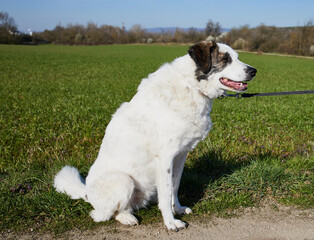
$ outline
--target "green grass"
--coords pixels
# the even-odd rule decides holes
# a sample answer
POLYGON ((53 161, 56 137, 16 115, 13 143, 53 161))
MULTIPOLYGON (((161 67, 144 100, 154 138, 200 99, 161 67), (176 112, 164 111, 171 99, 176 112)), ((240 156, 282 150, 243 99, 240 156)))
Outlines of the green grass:
MULTIPOLYGON (((20 46, 0 45, 0 218, 0 232, 8 230, 25 231, 31 228, 36 230, 61 232, 74 228, 91 228, 114 222, 95 224, 88 215, 91 206, 81 200, 72 200, 62 194, 56 193, 52 185, 54 174, 67 164, 77 167, 84 176, 95 159, 107 125, 112 115, 122 102, 131 100, 141 79, 157 69, 162 64, 186 53, 187 46, 142 46, 135 45, 83 47, 56 46, 52 45, 38 46, 20 46)), ((227 99, 215 101, 212 116, 214 126, 208 137, 189 155, 183 176, 180 191, 181 202, 192 207, 194 215, 182 219, 189 219, 212 214, 225 214, 240 207, 257 205, 264 197, 271 197, 280 202, 305 207, 313 207, 313 141, 313 95, 299 95, 297 96, 265 97, 246 99, 227 99)), ((264 92, 314 89, 314 60, 284 57, 244 54, 240 54, 240 59, 259 69, 257 76, 249 85, 249 92, 264 92)), ((135 213, 142 223, 150 223, 162 219, 157 206, 151 206, 135 213)))

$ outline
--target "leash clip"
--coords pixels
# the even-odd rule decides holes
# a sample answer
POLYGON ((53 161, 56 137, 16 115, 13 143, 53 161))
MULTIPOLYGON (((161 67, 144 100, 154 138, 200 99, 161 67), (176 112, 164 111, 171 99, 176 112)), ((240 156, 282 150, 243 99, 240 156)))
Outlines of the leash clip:
POLYGON ((234 96, 237 96, 235 97, 239 99, 243 98, 242 94, 240 93, 238 93, 234 96))

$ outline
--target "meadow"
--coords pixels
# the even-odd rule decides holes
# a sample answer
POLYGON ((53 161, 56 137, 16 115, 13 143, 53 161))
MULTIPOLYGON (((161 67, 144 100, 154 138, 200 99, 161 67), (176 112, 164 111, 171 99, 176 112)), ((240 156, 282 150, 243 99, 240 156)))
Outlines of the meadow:
MULTIPOLYGON (((129 101, 135 93, 141 79, 158 69, 160 65, 186 53, 189 46, 163 45, 63 46, 54 45, 24 46, 0 45, 0 232, 9 231, 53 231, 57 234, 73 228, 88 229, 105 224, 116 224, 113 220, 108 223, 96 223, 88 216, 91 206, 82 200, 72 200, 63 194, 57 193, 53 187, 53 176, 66 164, 76 167, 85 176, 96 157, 107 125, 112 115, 122 102, 129 101)), ((313 131, 314 95, 299 95, 295 96, 265 97, 245 99, 230 99, 216 100, 211 116, 214 123, 213 128, 208 137, 189 154, 181 183, 179 196, 181 203, 190 206, 195 214, 181 218, 186 221, 218 215, 229 215, 241 207, 257 206, 264 200, 270 198, 280 203, 296 205, 305 208, 312 208, 314 204, 313 172, 314 168, 313 151, 314 146, 313 131)), ((260 55, 241 53, 240 59, 258 69, 257 77, 250 83, 248 92, 263 92, 305 90, 314 90, 314 60, 298 58, 260 55)), ((135 213, 142 225, 162 220, 156 204, 135 213)))

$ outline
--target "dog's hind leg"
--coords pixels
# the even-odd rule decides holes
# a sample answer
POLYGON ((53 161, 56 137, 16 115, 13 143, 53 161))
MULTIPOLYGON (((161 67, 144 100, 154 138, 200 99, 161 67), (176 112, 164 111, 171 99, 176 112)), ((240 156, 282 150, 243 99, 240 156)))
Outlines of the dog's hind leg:
POLYGON ((93 180, 89 183, 87 178, 87 194, 88 200, 94 208, 89 215, 97 222, 110 220, 114 216, 119 221, 124 224, 130 225, 134 225, 138 224, 137 219, 130 213, 132 212, 131 203, 132 195, 135 188, 133 180, 130 176, 124 173, 116 172, 105 172, 99 177, 93 180))

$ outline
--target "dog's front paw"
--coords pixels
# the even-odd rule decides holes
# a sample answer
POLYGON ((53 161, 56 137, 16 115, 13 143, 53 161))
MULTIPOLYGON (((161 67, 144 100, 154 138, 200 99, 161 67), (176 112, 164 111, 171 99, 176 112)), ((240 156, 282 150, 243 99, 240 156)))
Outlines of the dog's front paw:
POLYGON ((180 220, 176 219, 174 219, 174 220, 167 223, 165 223, 168 229, 169 230, 174 231, 178 231, 187 227, 187 224, 180 220))
POLYGON ((105 221, 109 220, 109 217, 107 217, 101 212, 96 210, 92 210, 90 213, 90 215, 96 223, 97 222, 105 221))
POLYGON ((122 212, 118 214, 115 218, 116 220, 125 225, 133 226, 138 225, 139 225, 138 221, 135 216, 134 216, 130 213, 126 212, 122 212))
POLYGON ((181 206, 179 207, 175 207, 174 212, 177 214, 182 215, 187 214, 191 214, 192 212, 192 211, 189 207, 181 206))

